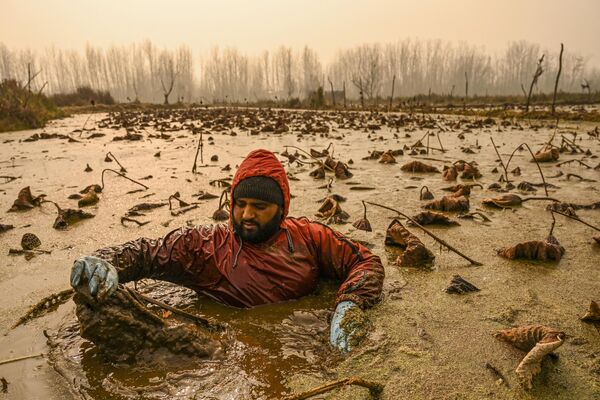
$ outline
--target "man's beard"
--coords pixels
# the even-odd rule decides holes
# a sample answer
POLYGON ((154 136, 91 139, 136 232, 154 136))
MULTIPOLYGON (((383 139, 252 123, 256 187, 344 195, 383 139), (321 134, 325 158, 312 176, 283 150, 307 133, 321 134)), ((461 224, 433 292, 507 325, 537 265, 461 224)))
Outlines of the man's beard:
POLYGON ((233 220, 233 227, 235 232, 240 236, 242 240, 255 244, 263 243, 272 237, 276 233, 278 232, 281 219, 281 213, 279 210, 277 213, 270 221, 263 225, 258 224, 255 220, 243 221, 244 222, 248 222, 255 223, 258 228, 253 231, 248 231, 243 227, 242 223, 237 223, 233 220))

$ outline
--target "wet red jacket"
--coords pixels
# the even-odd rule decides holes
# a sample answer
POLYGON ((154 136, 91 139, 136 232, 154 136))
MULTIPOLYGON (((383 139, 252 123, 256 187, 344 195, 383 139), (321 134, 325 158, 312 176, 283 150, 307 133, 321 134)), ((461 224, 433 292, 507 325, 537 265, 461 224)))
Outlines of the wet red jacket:
POLYGON ((348 239, 328 226, 302 218, 287 217, 290 200, 289 185, 285 169, 273 153, 266 150, 254 150, 241 164, 232 183, 231 194, 240 181, 251 176, 269 176, 277 181, 284 194, 283 217, 279 232, 265 243, 253 244, 244 242, 233 232, 231 219, 227 225, 220 224, 177 229, 157 240, 142 238, 117 246, 98 250, 95 255, 105 259, 118 269, 120 282, 124 282, 147 278, 154 278, 183 285, 225 304, 240 307, 249 307, 299 298, 314 291, 320 276, 330 277, 343 281, 337 294, 336 302, 351 300, 363 308, 371 306, 380 299, 384 275, 384 271, 380 259, 363 246, 348 239))

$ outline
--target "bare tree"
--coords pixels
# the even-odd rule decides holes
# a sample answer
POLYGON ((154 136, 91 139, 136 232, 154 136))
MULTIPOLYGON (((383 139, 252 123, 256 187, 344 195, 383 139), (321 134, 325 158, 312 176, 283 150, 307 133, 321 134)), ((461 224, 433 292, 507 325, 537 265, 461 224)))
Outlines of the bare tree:
POLYGON ((538 59, 537 67, 535 72, 530 86, 526 104, 526 112, 530 111, 529 110, 530 101, 534 85, 536 84, 539 78, 542 74, 544 70, 542 66, 544 59, 545 54, 544 56, 543 54, 539 60, 538 59))

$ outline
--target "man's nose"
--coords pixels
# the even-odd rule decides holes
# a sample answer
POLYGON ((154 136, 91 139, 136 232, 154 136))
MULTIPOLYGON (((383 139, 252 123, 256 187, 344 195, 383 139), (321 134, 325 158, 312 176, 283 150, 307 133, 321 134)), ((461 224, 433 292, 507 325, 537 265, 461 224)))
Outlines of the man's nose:
POLYGON ((254 219, 255 215, 253 208, 246 206, 248 207, 244 207, 242 214, 242 220, 250 220, 254 219))

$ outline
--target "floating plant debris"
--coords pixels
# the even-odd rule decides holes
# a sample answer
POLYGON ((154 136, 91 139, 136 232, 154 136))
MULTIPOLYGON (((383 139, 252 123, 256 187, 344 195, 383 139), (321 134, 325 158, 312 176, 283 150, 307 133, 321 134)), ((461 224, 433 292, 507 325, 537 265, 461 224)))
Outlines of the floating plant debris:
POLYGON ((449 286, 445 290, 446 293, 453 294, 462 294, 472 292, 480 291, 481 290, 463 278, 459 275, 454 275, 449 286))

